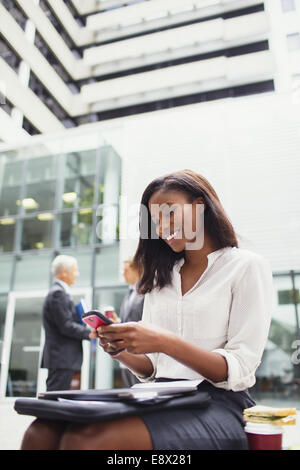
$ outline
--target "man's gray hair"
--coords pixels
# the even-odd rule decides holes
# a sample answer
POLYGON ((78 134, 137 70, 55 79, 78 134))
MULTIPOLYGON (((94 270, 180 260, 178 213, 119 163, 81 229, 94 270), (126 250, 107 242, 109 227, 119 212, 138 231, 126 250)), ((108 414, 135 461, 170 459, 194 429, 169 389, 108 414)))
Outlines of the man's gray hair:
POLYGON ((74 257, 66 255, 58 255, 53 261, 51 265, 51 272, 54 277, 56 277, 61 272, 62 268, 64 268, 69 271, 72 266, 77 265, 77 261, 74 257))

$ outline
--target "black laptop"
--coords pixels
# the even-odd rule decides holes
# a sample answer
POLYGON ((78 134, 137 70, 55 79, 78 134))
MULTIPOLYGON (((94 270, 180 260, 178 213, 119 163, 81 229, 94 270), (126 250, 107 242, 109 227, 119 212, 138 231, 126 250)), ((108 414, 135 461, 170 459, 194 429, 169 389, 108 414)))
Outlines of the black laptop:
POLYGON ((70 390, 48 391, 39 393, 37 398, 48 400, 63 400, 96 401, 142 401, 153 400, 161 398, 173 397, 197 392, 197 386, 191 381, 187 381, 180 382, 180 385, 172 385, 167 382, 156 387, 152 385, 142 384, 142 386, 126 388, 104 389, 99 390, 95 389, 87 390, 70 390))

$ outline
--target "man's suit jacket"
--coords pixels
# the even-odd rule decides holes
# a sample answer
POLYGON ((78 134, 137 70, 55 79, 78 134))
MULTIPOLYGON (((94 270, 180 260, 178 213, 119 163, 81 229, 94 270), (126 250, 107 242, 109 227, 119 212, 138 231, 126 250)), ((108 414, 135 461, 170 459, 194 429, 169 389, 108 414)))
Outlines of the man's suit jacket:
POLYGON ((130 288, 124 298, 120 308, 120 317, 122 322, 139 321, 142 319, 143 308, 144 302, 144 296, 137 294, 135 289, 131 292, 130 288))
POLYGON ((49 292, 44 302, 43 309, 43 324, 45 331, 45 344, 43 353, 42 366, 49 369, 67 369, 77 371, 81 369, 83 355, 82 348, 82 339, 89 339, 89 329, 80 323, 76 310, 70 297, 61 284, 55 282, 49 292))

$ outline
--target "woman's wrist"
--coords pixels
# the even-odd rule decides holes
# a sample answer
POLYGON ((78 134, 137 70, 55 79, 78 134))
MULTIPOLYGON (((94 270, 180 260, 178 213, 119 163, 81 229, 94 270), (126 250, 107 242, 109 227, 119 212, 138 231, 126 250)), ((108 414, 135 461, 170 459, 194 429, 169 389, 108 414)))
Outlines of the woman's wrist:
POLYGON ((125 348, 122 348, 122 349, 115 351, 108 352, 108 353, 113 359, 117 359, 121 357, 120 356, 122 353, 123 352, 125 351, 125 348))
POLYGON ((165 354, 171 356, 173 351, 176 344, 180 339, 176 334, 169 332, 165 333, 160 334, 160 336, 158 346, 158 352, 164 353, 165 354))

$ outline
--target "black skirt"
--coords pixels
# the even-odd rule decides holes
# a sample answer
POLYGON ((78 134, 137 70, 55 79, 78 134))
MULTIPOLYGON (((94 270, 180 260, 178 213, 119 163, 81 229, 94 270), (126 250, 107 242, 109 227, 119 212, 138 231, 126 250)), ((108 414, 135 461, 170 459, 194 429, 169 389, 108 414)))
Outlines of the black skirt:
POLYGON ((150 413, 141 416, 151 435, 154 450, 232 450, 248 449, 247 437, 244 431, 244 423, 242 417, 243 409, 256 405, 247 390, 239 392, 228 391, 224 389, 217 388, 205 380, 198 387, 199 391, 206 391, 211 395, 211 400, 208 406, 202 409, 168 410, 150 413))

